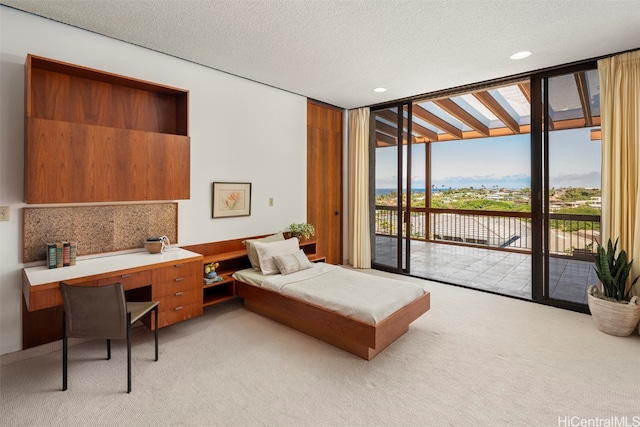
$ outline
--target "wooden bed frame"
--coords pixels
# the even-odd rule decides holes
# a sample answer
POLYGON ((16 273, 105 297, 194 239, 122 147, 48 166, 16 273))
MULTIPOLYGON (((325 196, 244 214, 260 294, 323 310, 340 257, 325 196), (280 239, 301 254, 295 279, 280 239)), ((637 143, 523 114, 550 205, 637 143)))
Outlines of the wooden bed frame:
POLYGON ((366 360, 370 360, 409 330, 409 324, 430 309, 430 296, 428 292, 375 325, 370 325, 344 316, 317 306, 291 298, 272 291, 236 280, 236 295, 244 298, 244 306, 250 310, 342 349, 366 360))

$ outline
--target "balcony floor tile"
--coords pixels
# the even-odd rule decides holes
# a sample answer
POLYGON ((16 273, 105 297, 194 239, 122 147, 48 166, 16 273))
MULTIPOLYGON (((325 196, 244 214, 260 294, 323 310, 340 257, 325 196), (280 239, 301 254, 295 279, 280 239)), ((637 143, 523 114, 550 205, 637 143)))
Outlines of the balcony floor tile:
MULTIPOLYGON (((531 254, 500 251, 489 249, 411 240, 411 275, 527 299, 531 299, 531 254)), ((586 291, 589 285, 599 283, 591 262, 564 258, 551 257, 549 261, 549 290, 551 298, 586 305, 586 291)), ((377 260, 384 260, 384 264, 391 265, 395 263, 396 251, 395 241, 387 237, 377 236, 376 242, 375 256, 377 260)))

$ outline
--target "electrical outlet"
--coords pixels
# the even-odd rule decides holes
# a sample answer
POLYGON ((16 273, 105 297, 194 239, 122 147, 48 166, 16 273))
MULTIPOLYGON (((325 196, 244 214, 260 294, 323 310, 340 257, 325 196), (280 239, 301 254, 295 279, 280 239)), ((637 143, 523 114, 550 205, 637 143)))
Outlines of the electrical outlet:
POLYGON ((10 217, 10 208, 7 206, 3 206, 1 207, 0 208, 0 221, 9 221, 10 217))
POLYGON ((274 206, 274 201, 273 197, 270 197, 269 200, 269 206, 274 206))

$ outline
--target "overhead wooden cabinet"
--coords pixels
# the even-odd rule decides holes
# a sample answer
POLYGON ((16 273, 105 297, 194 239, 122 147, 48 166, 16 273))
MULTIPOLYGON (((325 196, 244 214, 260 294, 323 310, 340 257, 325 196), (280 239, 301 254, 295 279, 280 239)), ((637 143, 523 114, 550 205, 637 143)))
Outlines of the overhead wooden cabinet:
POLYGON ((30 203, 58 203, 188 199, 190 195, 190 139, 188 135, 188 91, 155 84, 40 57, 28 55, 26 63, 26 129, 25 156, 25 202, 30 203))

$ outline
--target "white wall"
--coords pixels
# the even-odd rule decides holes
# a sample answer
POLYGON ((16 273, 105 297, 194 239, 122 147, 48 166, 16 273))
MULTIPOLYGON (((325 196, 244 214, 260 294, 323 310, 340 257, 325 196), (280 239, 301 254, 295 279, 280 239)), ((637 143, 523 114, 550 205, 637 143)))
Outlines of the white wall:
POLYGON ((191 180, 191 200, 179 202, 178 244, 184 245, 264 234, 286 229, 289 223, 306 220, 306 98, 213 70, 188 62, 5 7, 0 5, 0 206, 10 206, 10 222, 0 222, 0 355, 21 350, 21 273, 22 231, 24 140, 24 62, 28 53, 184 89, 190 90, 191 180), (252 182, 252 209, 249 217, 211 219, 211 185, 213 181, 252 182), (269 197, 274 197, 274 207, 267 206, 269 197))

